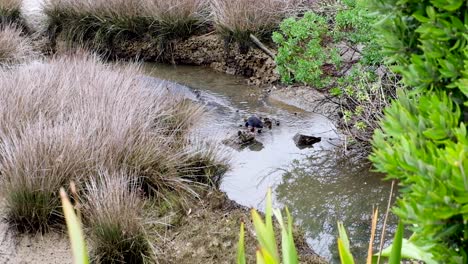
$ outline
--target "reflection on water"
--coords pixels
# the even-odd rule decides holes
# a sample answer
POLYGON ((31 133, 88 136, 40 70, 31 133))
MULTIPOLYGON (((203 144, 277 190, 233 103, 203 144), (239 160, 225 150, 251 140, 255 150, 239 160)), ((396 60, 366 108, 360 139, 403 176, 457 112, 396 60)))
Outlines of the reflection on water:
MULTIPOLYGON (((369 241, 371 217, 373 206, 377 206, 381 212, 386 210, 391 183, 383 183, 378 175, 369 172, 369 165, 360 160, 332 152, 327 152, 316 154, 301 160, 294 161, 284 172, 281 183, 276 187, 276 195, 278 202, 289 207, 296 219, 307 232, 308 239, 318 253, 338 261, 336 246, 337 226, 337 221, 343 221, 347 229, 356 258, 364 261, 369 241)), ((390 231, 386 237, 390 238, 394 228, 395 219, 390 218, 390 231)), ((376 241, 381 240, 377 234, 376 241)), ((383 222, 382 216, 379 222, 383 222)), ((381 229, 381 224, 377 229, 381 229)))
MULTIPOLYGON (((259 95, 259 89, 244 85, 242 79, 236 77, 218 73, 202 67, 156 65, 144 65, 149 75, 160 78, 174 81, 197 90, 200 99, 211 111, 209 116, 200 125, 199 133, 206 138, 223 140, 237 133, 245 117, 254 114, 280 120, 282 124, 255 136, 260 144, 237 150, 232 150, 232 169, 227 174, 221 187, 230 198, 243 205, 264 209, 263 202, 268 187, 273 187, 277 205, 287 205, 305 230, 311 246, 316 252, 335 263, 336 257, 336 223, 339 219, 344 222, 349 231, 356 258, 364 259, 369 236, 369 224, 373 205, 377 205, 384 212, 390 188, 388 183, 381 182, 381 176, 370 172, 368 166, 361 161, 349 157, 343 158, 336 154, 336 146, 341 144, 340 139, 332 122, 323 116, 272 100, 265 96, 259 95), (312 148, 298 149, 293 140, 295 133, 300 133, 321 137, 322 141, 316 144, 312 148)), ((391 220, 390 231, 395 226, 391 220)))

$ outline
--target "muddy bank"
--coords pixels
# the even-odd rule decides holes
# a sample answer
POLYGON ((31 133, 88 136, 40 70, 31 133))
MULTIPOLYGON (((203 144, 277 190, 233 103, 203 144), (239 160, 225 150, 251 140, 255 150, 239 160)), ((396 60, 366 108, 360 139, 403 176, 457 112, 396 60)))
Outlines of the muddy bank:
MULTIPOLYGON (((171 41, 163 44, 151 38, 135 39, 122 42, 112 43, 104 52, 115 58, 124 59, 137 59, 150 62, 161 62, 179 65, 207 66, 217 71, 233 75, 237 75, 245 77, 250 85, 262 85, 275 83, 279 81, 279 76, 275 70, 276 66, 274 60, 262 51, 254 46, 252 46, 242 52, 238 44, 225 42, 223 38, 211 32, 207 34, 199 36, 193 36, 185 40, 171 41)), ((62 49, 58 41, 58 50, 62 49)))
POLYGON ((330 119, 336 123, 340 118, 338 115, 339 105, 330 100, 329 95, 325 92, 321 92, 318 90, 309 86, 300 86, 296 85, 292 86, 287 86, 275 85, 270 88, 266 90, 271 100, 276 100, 302 109, 306 109, 307 111, 323 115, 330 119))
MULTIPOLYGON (((253 226, 250 220, 250 210, 228 199, 224 193, 213 190, 200 199, 187 202, 182 206, 174 207, 163 216, 158 217, 155 225, 158 235, 152 236, 151 241, 155 249, 159 263, 172 263, 176 264, 203 263, 209 264, 228 263, 235 263, 237 246, 240 225, 243 221, 246 225, 246 251, 249 263, 253 263, 257 243, 255 239, 253 226)), ((42 264, 51 263, 72 263, 71 252, 67 235, 60 230, 42 235, 30 235, 18 234, 4 222, 0 222, 0 263, 42 264)), ((302 231, 296 229, 295 239, 300 257, 301 263, 319 264, 327 263, 310 249, 305 241, 302 231)))
MULTIPOLYGON (((186 211, 187 216, 182 219, 180 226, 172 229, 168 229, 165 235, 165 242, 161 250, 164 263, 180 263, 184 264, 199 263, 215 264, 220 263, 235 263, 239 228, 242 221, 246 224, 246 238, 245 242, 248 263, 254 263, 254 258, 257 247, 257 243, 255 239, 253 226, 250 220, 250 210, 228 199, 224 193, 220 192, 211 192, 203 199, 199 201, 186 211)), ((317 256, 308 246, 301 231, 296 229, 295 239, 300 257, 300 262, 313 264, 326 263, 323 259, 317 256)), ((279 234, 278 225, 276 233, 279 234)), ((279 235, 277 241, 280 241, 279 235)))

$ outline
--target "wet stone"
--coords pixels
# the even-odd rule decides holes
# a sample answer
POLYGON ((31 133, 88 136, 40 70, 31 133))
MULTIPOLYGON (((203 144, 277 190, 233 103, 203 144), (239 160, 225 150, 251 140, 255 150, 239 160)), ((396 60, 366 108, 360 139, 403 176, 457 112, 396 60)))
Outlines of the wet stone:
POLYGON ((319 137, 310 136, 297 133, 293 138, 294 141, 296 145, 299 149, 303 149, 308 147, 312 147, 315 144, 321 141, 321 138, 319 137))

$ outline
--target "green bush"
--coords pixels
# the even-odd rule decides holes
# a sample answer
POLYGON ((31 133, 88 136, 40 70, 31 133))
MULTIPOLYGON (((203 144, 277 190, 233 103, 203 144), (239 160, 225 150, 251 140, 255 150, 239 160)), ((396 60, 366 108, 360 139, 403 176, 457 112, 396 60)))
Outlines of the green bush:
POLYGON ((329 35, 327 28, 327 22, 325 18, 312 12, 307 12, 304 17, 298 20, 294 18, 289 18, 283 21, 280 26, 281 33, 277 32, 273 33, 273 41, 279 45, 276 61, 278 68, 280 74, 283 82, 287 83, 291 83, 292 81, 301 82, 313 85, 319 88, 324 86, 325 82, 321 77, 323 74, 322 67, 327 61, 331 60, 331 56, 328 56, 327 48, 322 47, 322 44, 329 35))
POLYGON ((466 123, 466 111, 468 91, 468 61, 466 28, 468 7, 463 0, 415 1, 372 0, 369 4, 385 18, 379 24, 384 44, 384 51, 395 72, 401 74, 403 83, 415 89, 402 95, 386 110, 381 131, 375 132, 373 144, 374 152, 371 158, 378 171, 387 173, 389 179, 399 179, 401 186, 401 194, 394 211, 403 221, 412 226, 415 233, 414 239, 417 244, 429 246, 436 259, 443 263, 468 263, 468 256, 468 179, 468 139, 466 123))
POLYGON ((301 19, 291 18, 284 20, 280 27, 280 31, 274 33, 273 39, 278 45, 278 54, 276 58, 277 69, 284 83, 300 83, 329 91, 332 100, 340 106, 343 118, 340 125, 349 137, 349 143, 353 145, 359 144, 359 149, 370 150, 369 143, 382 115, 383 109, 395 95, 397 76, 388 73, 387 69, 382 66, 383 57, 378 39, 378 33, 374 30, 373 25, 377 18, 369 15, 369 10, 358 1, 354 0, 341 1, 333 10, 319 14, 307 11, 301 19), (375 74, 379 67, 380 74, 375 74))
POLYGON ((287 83, 298 82, 320 88, 332 87, 336 83, 335 79, 343 76, 350 67, 349 63, 354 64, 358 61, 347 62, 343 61, 338 44, 345 45, 352 48, 361 56, 360 63, 367 66, 381 64, 382 56, 380 52, 380 46, 376 41, 377 37, 372 28, 375 18, 368 16, 368 11, 353 0, 349 0, 342 4, 335 14, 330 16, 320 15, 310 11, 305 13, 301 19, 289 18, 283 21, 278 32, 273 33, 273 40, 278 46, 278 54, 276 58, 277 67, 283 82, 287 83), (365 46, 360 51, 358 45, 365 46))

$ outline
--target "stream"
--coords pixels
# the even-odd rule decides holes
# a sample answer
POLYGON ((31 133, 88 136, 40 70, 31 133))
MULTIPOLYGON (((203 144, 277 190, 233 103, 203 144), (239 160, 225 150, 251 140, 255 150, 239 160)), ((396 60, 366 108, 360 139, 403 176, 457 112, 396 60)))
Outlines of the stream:
MULTIPOLYGON (((199 125, 199 133, 205 138, 221 141, 243 129, 244 118, 254 115, 272 118, 281 122, 279 126, 274 125, 271 130, 266 129, 255 137, 259 143, 240 150, 231 149, 231 168, 224 178, 221 188, 231 199, 242 205, 263 210, 265 194, 270 186, 273 191, 274 207, 287 206, 291 212, 295 221, 303 228, 308 243, 315 252, 333 263, 339 263, 336 240, 338 234, 337 221, 343 221, 351 241, 352 251, 356 260, 364 260, 369 242, 371 217, 373 207, 379 207, 379 222, 383 223, 383 214, 386 210, 391 183, 382 181, 382 175, 371 172, 369 163, 356 157, 342 155, 340 150, 341 138, 332 122, 325 117, 271 98, 263 93, 261 88, 245 85, 244 79, 216 72, 208 68, 192 66, 173 66, 157 64, 144 64, 144 70, 150 76, 175 82, 188 87, 197 93, 200 100, 206 104, 209 114, 199 125), (293 137, 297 133, 321 137, 322 141, 310 148, 300 149, 294 144, 293 137)), ((390 239, 395 228, 395 219, 390 217, 387 227, 386 242, 390 239)), ((380 237, 376 235, 376 244, 380 242, 380 237)), ((378 231, 383 226, 378 225, 378 231)))

